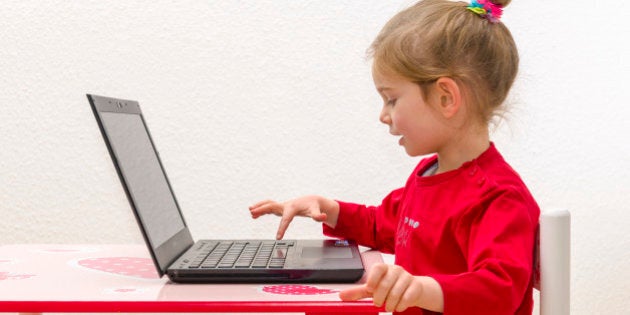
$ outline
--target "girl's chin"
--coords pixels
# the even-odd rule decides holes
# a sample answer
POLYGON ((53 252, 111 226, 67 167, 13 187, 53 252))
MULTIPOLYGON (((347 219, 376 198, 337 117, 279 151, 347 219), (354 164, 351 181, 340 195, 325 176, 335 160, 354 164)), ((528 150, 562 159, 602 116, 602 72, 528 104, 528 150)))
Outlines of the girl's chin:
POLYGON ((419 150, 419 148, 411 146, 402 139, 399 142, 400 146, 402 146, 410 157, 414 157, 423 156, 429 154, 433 153, 431 152, 424 152, 423 150, 419 150))

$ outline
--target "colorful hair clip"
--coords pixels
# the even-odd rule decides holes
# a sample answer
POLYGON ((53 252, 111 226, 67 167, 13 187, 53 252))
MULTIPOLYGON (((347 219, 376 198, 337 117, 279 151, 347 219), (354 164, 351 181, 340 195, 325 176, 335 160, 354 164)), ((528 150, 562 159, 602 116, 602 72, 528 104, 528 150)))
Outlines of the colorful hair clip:
POLYGON ((494 3, 488 0, 472 0, 470 4, 467 9, 473 12, 486 19, 492 23, 498 23, 501 17, 503 11, 502 6, 494 3))

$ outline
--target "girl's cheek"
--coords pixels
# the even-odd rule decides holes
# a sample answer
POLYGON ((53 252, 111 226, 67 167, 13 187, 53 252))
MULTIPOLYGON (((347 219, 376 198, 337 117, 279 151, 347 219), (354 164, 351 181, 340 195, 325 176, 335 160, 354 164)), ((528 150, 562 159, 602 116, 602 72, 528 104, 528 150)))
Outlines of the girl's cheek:
POLYGON ((398 115, 392 115, 392 121, 393 125, 397 127, 398 130, 403 129, 404 129, 404 119, 403 119, 398 115))

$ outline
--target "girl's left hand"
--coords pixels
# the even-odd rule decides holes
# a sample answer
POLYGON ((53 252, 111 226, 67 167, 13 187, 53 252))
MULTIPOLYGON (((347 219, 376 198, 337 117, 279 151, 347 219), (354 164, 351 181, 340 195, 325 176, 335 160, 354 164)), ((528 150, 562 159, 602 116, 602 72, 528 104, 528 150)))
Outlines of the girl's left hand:
POLYGON ((387 312, 401 312, 410 307, 418 306, 424 292, 424 286, 420 278, 412 275, 401 267, 396 265, 376 264, 370 268, 366 282, 364 285, 348 289, 340 292, 340 298, 344 301, 352 301, 372 297, 375 306, 380 307, 384 305, 387 312))

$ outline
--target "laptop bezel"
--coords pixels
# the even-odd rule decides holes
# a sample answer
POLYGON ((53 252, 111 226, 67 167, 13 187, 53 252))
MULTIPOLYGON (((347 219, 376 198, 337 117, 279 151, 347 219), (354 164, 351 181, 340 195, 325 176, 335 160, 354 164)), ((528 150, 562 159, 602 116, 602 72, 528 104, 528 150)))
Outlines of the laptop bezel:
POLYGON ((151 250, 149 251, 160 278, 164 275, 171 264, 180 256, 194 244, 194 241, 185 220, 167 175, 158 154, 155 150, 155 146, 149 130, 141 111, 137 101, 118 99, 90 94, 86 94, 88 99, 109 153, 112 160, 121 183, 134 214, 135 219, 140 227, 141 233, 146 244, 151 250), (154 154, 158 157, 158 161, 161 171, 165 178, 167 185, 184 226, 185 227, 162 244, 158 246, 154 246, 149 237, 144 224, 136 206, 135 201, 126 181, 111 142, 101 114, 102 112, 113 113, 138 115, 149 139, 154 154))

